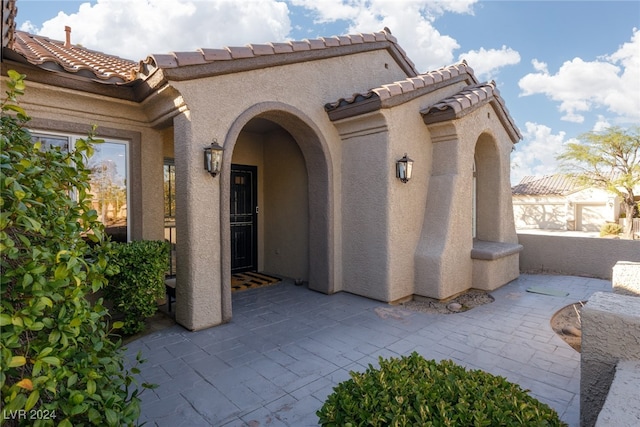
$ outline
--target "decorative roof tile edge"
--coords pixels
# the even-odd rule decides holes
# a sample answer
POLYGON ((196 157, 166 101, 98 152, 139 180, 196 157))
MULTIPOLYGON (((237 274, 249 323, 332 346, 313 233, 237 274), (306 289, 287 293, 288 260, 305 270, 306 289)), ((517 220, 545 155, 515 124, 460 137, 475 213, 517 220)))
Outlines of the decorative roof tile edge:
POLYGON ((494 103, 494 108, 510 136, 513 143, 519 142, 522 136, 513 119, 510 115, 508 111, 497 87, 495 81, 486 83, 478 84, 467 87, 454 95, 444 99, 422 110, 421 113, 424 121, 427 125, 460 118, 473 111, 486 103, 494 103))
POLYGON ((166 69, 197 64, 213 63, 219 61, 225 61, 261 57, 299 52, 314 51, 337 47, 388 41, 393 44, 403 60, 414 74, 418 74, 415 68, 415 64, 409 59, 406 53, 398 44, 396 39, 387 27, 376 33, 360 33, 342 36, 322 37, 315 39, 307 39, 299 41, 277 42, 262 44, 250 44, 240 47, 225 47, 221 49, 207 49, 201 48, 195 51, 187 52, 172 52, 168 54, 151 54, 145 60, 139 61, 136 71, 138 79, 152 74, 158 68, 166 69), (197 55, 202 57, 196 60, 197 55))
MULTIPOLYGON (((469 82, 476 85, 478 82, 471 67, 464 60, 459 63, 445 67, 389 84, 382 85, 381 87, 374 88, 365 93, 356 93, 348 98, 341 98, 334 102, 325 104, 324 108, 330 115, 332 120, 336 120, 349 116, 335 111, 348 108, 354 111, 357 109, 352 108, 355 104, 370 100, 374 97, 379 99, 378 104, 380 108, 384 102, 396 96, 414 94, 418 95, 422 93, 421 89, 430 88, 439 83, 446 82, 455 78, 468 78, 469 82)), ((366 111, 357 110, 361 113, 366 111)))

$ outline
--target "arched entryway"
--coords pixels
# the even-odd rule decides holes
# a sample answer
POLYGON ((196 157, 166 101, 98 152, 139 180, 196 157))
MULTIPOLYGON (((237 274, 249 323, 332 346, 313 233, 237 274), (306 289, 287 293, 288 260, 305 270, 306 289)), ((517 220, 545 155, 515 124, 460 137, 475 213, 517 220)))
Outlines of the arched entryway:
POLYGON ((233 150, 230 185, 230 212, 231 272, 258 271, 285 277, 309 280, 309 205, 308 174, 302 153, 293 136, 277 123, 263 118, 253 118, 242 128, 233 150))
POLYGON ((254 171, 256 179, 255 186, 257 215, 255 215, 255 244, 256 262, 252 269, 286 277, 300 278, 308 282, 310 288, 326 293, 334 292, 332 251, 333 245, 333 186, 330 160, 326 143, 316 125, 301 112, 290 106, 278 103, 269 102, 255 105, 237 118, 226 137, 221 186, 221 219, 223 287, 224 300, 223 311, 231 316, 230 288, 232 269, 237 248, 231 241, 239 236, 232 234, 232 203, 236 203, 237 185, 242 185, 241 170, 254 171))
POLYGON ((474 238, 487 241, 500 241, 500 192, 501 185, 500 176, 500 164, 496 141, 491 135, 483 132, 478 139, 475 146, 473 188, 474 238))

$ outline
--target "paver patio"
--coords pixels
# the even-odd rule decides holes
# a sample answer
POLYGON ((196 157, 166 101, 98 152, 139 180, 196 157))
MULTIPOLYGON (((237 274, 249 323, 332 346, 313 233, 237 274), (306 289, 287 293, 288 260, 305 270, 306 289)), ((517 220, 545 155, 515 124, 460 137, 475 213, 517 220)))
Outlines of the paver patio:
POLYGON ((416 351, 428 359, 450 359, 464 366, 503 376, 529 390, 533 396, 553 407, 570 426, 579 426, 580 356, 552 331, 549 321, 553 314, 562 307, 588 298, 595 291, 611 291, 610 281, 582 277, 527 274, 492 293, 496 301, 465 312, 447 315, 418 313, 346 293, 327 296, 286 281, 273 286, 233 294, 233 319, 231 323, 198 332, 190 332, 177 325, 146 336, 129 344, 127 352, 131 361, 140 349, 147 360, 141 367, 143 381, 159 384, 157 389, 143 392, 141 421, 160 426, 318 426, 316 413, 335 385, 348 378, 351 370, 364 371, 370 363, 376 365, 378 356, 395 357, 416 351), (567 291, 567 298, 525 292, 531 286, 567 291))

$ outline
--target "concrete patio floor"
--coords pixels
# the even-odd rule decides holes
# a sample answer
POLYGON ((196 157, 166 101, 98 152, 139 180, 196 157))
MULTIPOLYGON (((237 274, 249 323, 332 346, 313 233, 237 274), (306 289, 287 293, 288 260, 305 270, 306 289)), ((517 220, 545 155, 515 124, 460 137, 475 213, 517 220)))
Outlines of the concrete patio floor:
POLYGON ((272 286, 233 294, 233 319, 230 323, 199 332, 190 332, 176 325, 143 337, 128 344, 127 356, 132 361, 139 350, 148 361, 141 366, 142 380, 160 385, 156 390, 144 390, 140 422, 160 426, 318 426, 316 413, 336 384, 349 378, 350 370, 363 371, 371 364, 377 365, 378 356, 395 357, 416 351, 428 359, 450 359, 463 366, 503 376, 529 390, 533 396, 553 407, 570 426, 579 426, 580 356, 552 331, 549 321, 556 311, 574 302, 586 300, 596 291, 611 291, 611 281, 580 277, 525 274, 515 281, 493 292, 494 302, 457 314, 427 314, 412 311, 346 293, 327 296, 286 281, 272 286), (531 286, 566 291, 570 295, 562 297, 525 292, 531 286))

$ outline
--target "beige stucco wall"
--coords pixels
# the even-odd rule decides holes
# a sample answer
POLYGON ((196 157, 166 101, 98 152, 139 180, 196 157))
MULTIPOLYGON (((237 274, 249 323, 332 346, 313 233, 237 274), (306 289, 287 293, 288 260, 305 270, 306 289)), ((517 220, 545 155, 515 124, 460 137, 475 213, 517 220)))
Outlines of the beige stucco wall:
POLYGON ((380 113, 372 113, 352 120, 344 121, 338 125, 343 138, 342 157, 342 208, 343 218, 341 227, 343 247, 342 257, 343 275, 343 290, 385 301, 389 298, 388 284, 390 279, 389 240, 388 218, 389 210, 389 175, 394 173, 393 165, 389 163, 389 149, 386 120, 380 113))
POLYGON ((566 236, 560 236, 529 234, 523 231, 518 234, 519 242, 525 247, 520 254, 520 271, 534 273, 552 273, 596 277, 610 280, 612 276, 612 269, 618 261, 625 261, 640 262, 640 241, 566 236))
POLYGON ((487 105, 457 121, 427 127, 419 114, 420 110, 460 89, 454 85, 402 104, 375 112, 335 122, 343 141, 342 159, 343 265, 345 290, 385 301, 394 301, 417 295, 445 299, 473 287, 486 288, 504 284, 518 276, 518 254, 494 261, 485 261, 492 266, 473 282, 471 251, 473 244, 472 225, 473 163, 476 156, 480 164, 478 216, 478 238, 505 243, 518 243, 514 227, 509 180, 509 159, 512 143, 502 126, 495 118, 492 107, 487 105), (406 152, 414 161, 413 178, 403 185, 395 176, 395 163, 406 152), (490 277, 491 284, 484 283, 490 277))
POLYGON ((128 206, 132 239, 159 240, 163 239, 163 217, 164 213, 163 200, 163 140, 161 132, 153 129, 149 126, 147 117, 137 103, 64 89, 54 88, 38 83, 30 82, 27 75, 25 95, 20 98, 20 104, 32 118, 29 127, 35 130, 78 134, 83 135, 88 133, 92 125, 97 125, 97 137, 125 140, 129 142, 129 185, 131 206, 128 206))
POLYGON ((390 259, 389 294, 387 301, 395 301, 415 294, 415 253, 421 237, 421 230, 425 215, 430 177, 433 166, 433 147, 430 134, 419 113, 420 109, 434 101, 432 97, 424 97, 384 111, 389 125, 390 147, 386 164, 389 193, 388 207, 389 227, 389 255, 390 259), (395 163, 406 153, 414 161, 412 179, 406 183, 402 183, 395 175, 395 163))
POLYGON ((596 292, 582 310, 582 338, 580 400, 581 426, 589 427, 594 425, 607 396, 615 373, 615 368, 619 361, 624 360, 640 361, 640 298, 636 297, 610 293, 596 292))
POLYGON ((265 158, 265 186, 264 221, 265 225, 264 238, 264 271, 281 276, 309 281, 309 194, 307 172, 302 153, 290 134, 283 131, 269 133, 266 138, 264 154, 265 158))
POLYGON ((618 261, 612 269, 612 286, 615 293, 640 297, 640 262, 618 261))
MULTIPOLYGON (((439 299, 445 299, 473 287, 483 288, 483 284, 473 284, 471 250, 473 246, 473 160, 477 160, 476 229, 477 239, 506 243, 518 243, 514 225, 509 176, 510 155, 512 143, 501 123, 496 119, 494 110, 488 103, 460 119, 429 126, 433 143, 433 166, 429 186, 421 238, 416 253, 416 294, 439 299)), ((516 271, 510 265, 517 262, 517 256, 512 256, 509 261, 495 261, 502 264, 506 262, 505 271, 516 271)))

